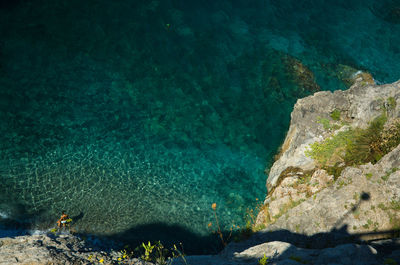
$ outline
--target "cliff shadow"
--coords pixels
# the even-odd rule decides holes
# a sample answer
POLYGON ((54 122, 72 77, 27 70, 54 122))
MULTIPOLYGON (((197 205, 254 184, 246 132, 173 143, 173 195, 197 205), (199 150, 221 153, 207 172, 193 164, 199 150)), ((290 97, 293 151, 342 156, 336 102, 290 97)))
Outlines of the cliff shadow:
POLYGON ((320 233, 310 236, 285 230, 281 230, 257 233, 254 237, 246 242, 234 243, 228 246, 222 253, 232 258, 240 264, 258 264, 264 253, 268 261, 273 263, 296 264, 326 264, 330 263, 341 264, 383 264, 385 258, 393 252, 400 249, 400 230, 390 230, 360 233, 349 233, 346 224, 337 229, 335 228, 328 232, 324 233, 320 233), (371 236, 381 238, 378 240, 363 240, 371 236), (263 243, 270 243, 270 244, 262 246, 263 243), (239 253, 244 252, 238 255, 233 253, 239 253), (248 250, 253 247, 251 251, 248 250), (355 259, 357 262, 353 263, 355 259), (374 249, 370 248, 371 245, 374 249))
MULTIPOLYGON (((180 225, 171 225, 163 223, 153 223, 149 224, 136 226, 122 232, 106 236, 100 236, 100 239, 104 239, 122 243, 124 246, 128 245, 130 249, 134 249, 139 246, 150 241, 153 244, 159 240, 166 248, 172 248, 174 245, 183 247, 182 251, 186 254, 196 255, 205 254, 216 254, 224 248, 222 243, 216 234, 199 235, 180 225)), ((224 234, 228 234, 228 232, 221 232, 224 234)))
MULTIPOLYGON (((143 250, 142 243, 147 244, 149 242, 154 246, 158 241, 163 245, 165 249, 170 250, 176 245, 179 250, 186 255, 194 255, 217 254, 225 247, 216 233, 210 233, 205 235, 201 235, 194 233, 184 226, 176 225, 171 225, 163 223, 153 223, 149 224, 135 226, 122 232, 107 235, 97 234, 73 233, 84 240, 85 247, 97 250, 98 251, 104 251, 108 252, 112 250, 119 250, 126 249, 129 253, 134 251, 134 255, 143 250)), ((48 233, 46 234, 53 240, 57 241, 58 237, 58 234, 48 233)), ((225 239, 230 233, 230 231, 221 231, 225 239)), ((68 232, 68 230, 60 231, 62 233, 68 232)))

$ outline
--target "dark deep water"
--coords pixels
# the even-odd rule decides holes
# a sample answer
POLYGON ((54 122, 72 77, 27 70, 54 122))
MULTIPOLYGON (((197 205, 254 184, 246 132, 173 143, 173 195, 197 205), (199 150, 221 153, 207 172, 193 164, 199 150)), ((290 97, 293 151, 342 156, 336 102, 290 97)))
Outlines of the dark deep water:
POLYGON ((47 229, 53 226, 62 209, 77 217, 75 230, 102 235, 114 235, 146 241, 146 235, 185 242, 191 252, 213 251, 208 223, 215 223, 211 203, 217 203, 220 223, 226 231, 234 225, 243 225, 246 209, 255 207, 257 197, 262 201, 266 193, 264 171, 283 139, 289 124, 291 110, 297 99, 321 90, 346 89, 343 71, 350 69, 369 71, 379 83, 393 82, 400 78, 400 1, 357 1, 341 0, 331 1, 265 0, 179 1, 29 0, 9 1, 1 0, 0 8, 0 219, 32 222, 34 229, 47 229))

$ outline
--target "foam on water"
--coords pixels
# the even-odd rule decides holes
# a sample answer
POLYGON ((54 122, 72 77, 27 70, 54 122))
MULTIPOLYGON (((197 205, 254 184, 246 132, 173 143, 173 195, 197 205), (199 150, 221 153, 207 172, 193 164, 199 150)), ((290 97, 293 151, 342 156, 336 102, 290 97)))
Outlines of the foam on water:
POLYGON ((4 219, 5 219, 9 218, 8 214, 4 212, 0 212, 0 217, 4 219))

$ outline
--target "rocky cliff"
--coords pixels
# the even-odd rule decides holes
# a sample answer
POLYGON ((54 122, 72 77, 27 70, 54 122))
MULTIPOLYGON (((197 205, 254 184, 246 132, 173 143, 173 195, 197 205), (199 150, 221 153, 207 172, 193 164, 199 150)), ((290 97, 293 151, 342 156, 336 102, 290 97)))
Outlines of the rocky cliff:
POLYGON ((264 255, 270 264, 400 264, 400 165, 400 82, 384 85, 376 85, 369 76, 363 73, 356 73, 354 85, 346 91, 318 92, 311 96, 298 100, 291 115, 291 124, 279 155, 269 172, 267 183, 268 193, 257 219, 256 228, 262 229, 245 242, 231 244, 218 256, 187 258, 193 264, 260 264, 264 255))
POLYGON ((396 228, 400 219, 400 145, 400 82, 386 85, 367 85, 360 80, 347 91, 319 92, 309 97, 298 100, 291 115, 291 125, 281 151, 281 155, 271 168, 267 182, 268 195, 256 222, 273 227, 286 228, 303 232, 309 234, 328 231, 339 225, 347 225, 350 232, 355 232, 396 228))

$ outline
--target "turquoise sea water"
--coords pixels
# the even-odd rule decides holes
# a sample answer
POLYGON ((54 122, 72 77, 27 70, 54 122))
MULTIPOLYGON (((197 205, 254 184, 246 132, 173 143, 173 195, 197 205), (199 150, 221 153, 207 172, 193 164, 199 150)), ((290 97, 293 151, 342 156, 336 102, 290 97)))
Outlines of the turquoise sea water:
POLYGON ((63 209, 77 220, 73 227, 79 231, 141 240, 161 238, 183 241, 194 252, 212 251, 217 247, 209 242, 215 240, 210 230, 216 229, 211 203, 217 203, 217 211, 222 229, 227 231, 234 225, 243 226, 245 213, 263 199, 266 193, 264 171, 283 140, 290 121, 290 113, 296 100, 319 90, 346 89, 342 71, 345 66, 370 72, 379 83, 395 82, 400 76, 400 1, 296 1, 292 0, 246 1, 136 1, 19 0, 0 2, 0 218, 32 224, 34 228, 47 229, 54 224, 63 209))

